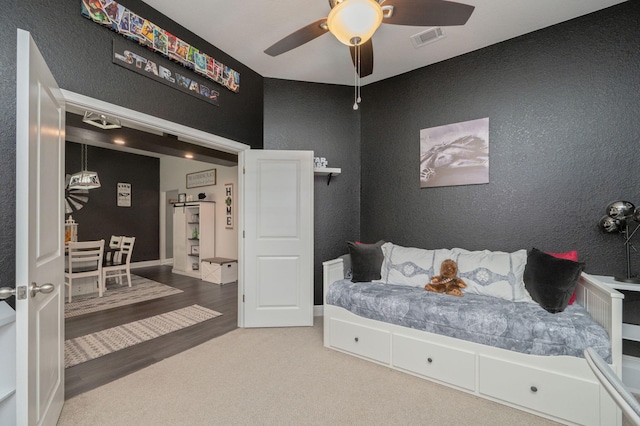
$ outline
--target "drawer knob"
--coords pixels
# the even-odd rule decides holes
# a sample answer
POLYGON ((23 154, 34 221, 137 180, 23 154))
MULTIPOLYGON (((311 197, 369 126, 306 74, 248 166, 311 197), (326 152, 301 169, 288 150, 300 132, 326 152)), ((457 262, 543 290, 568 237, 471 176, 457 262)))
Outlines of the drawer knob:
POLYGON ((358 337, 354 337, 356 338, 354 339, 356 343, 360 340, 359 339, 358 337))
POLYGON ((530 390, 534 393, 536 393, 538 390, 536 386, 531 386, 530 390))
POLYGON ((433 361, 431 357, 430 357, 427 359, 428 363, 432 363, 433 361))

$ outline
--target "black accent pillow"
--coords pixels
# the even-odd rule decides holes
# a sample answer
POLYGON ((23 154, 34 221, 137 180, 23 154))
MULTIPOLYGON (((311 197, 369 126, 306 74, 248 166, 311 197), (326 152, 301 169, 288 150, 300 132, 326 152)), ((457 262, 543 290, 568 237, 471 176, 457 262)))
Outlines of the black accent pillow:
POLYGON ((371 244, 356 243, 352 242, 347 242, 351 259, 352 271, 352 282, 366 282, 381 279, 381 268, 384 257, 381 248, 385 241, 378 241, 377 243, 371 244))
POLYGON ((540 304, 544 309, 551 313, 556 313, 564 311, 574 291, 585 265, 585 263, 557 258, 535 248, 532 248, 528 255, 523 277, 526 288, 533 300, 540 304))

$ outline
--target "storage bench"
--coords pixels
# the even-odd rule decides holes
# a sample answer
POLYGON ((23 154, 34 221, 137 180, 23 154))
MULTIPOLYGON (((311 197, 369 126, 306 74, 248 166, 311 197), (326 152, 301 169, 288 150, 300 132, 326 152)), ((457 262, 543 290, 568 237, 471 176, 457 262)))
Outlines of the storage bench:
POLYGON ((233 259, 217 257, 202 259, 201 262, 201 280, 217 284, 224 284, 237 281, 238 277, 238 273, 237 260, 233 259))

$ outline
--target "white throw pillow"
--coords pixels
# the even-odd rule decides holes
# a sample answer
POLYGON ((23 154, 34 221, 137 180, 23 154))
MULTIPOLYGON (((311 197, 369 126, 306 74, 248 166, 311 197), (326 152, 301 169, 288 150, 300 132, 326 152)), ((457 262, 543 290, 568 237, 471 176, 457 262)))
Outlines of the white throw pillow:
POLYGON ((418 287, 423 287, 428 283, 434 275, 438 275, 442 261, 451 257, 451 251, 447 249, 430 250, 415 248, 409 248, 400 246, 387 242, 381 246, 384 257, 381 270, 381 279, 377 281, 391 284, 404 285, 418 287))
POLYGON ((458 248, 451 249, 452 259, 458 263, 458 276, 464 280, 467 286, 462 292, 467 293, 472 293, 500 298, 512 301, 534 303, 525 287, 523 277, 527 259, 527 251, 523 249, 512 253, 493 251, 469 251, 458 248))

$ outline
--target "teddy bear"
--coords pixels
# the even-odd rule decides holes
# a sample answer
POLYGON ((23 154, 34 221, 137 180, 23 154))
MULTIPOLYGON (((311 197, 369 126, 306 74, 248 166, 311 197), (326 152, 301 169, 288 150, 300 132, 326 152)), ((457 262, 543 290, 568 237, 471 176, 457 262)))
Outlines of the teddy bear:
POLYGON ((455 261, 451 259, 447 259, 442 262, 440 270, 440 275, 432 277, 431 282, 425 285, 425 290, 440 293, 444 293, 456 296, 463 296, 461 289, 467 287, 466 283, 462 279, 457 277, 458 267, 455 261))

